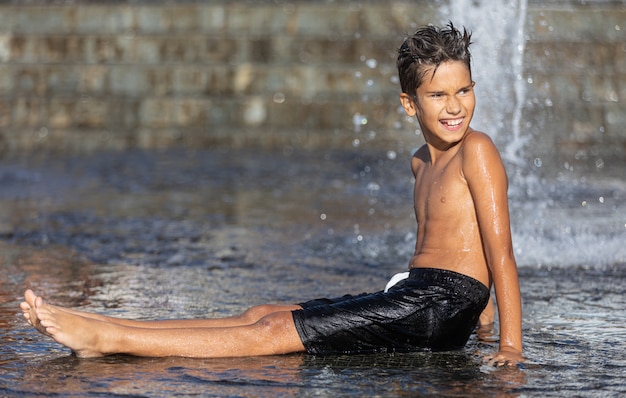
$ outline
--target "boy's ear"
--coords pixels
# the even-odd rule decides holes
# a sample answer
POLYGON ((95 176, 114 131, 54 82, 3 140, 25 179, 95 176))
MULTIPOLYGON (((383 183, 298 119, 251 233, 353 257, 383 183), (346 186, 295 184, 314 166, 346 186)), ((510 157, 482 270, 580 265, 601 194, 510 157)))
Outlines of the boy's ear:
POLYGON ((405 93, 401 93, 400 96, 400 100, 401 104, 405 111, 408 116, 412 117, 416 115, 416 105, 413 100, 409 95, 405 93))

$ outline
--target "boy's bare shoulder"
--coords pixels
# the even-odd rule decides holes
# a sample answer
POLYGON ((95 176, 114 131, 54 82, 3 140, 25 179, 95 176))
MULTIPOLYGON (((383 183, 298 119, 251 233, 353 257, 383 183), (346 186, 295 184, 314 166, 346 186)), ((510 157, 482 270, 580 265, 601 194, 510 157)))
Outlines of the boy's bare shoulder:
POLYGON ((467 134, 464 139, 464 146, 481 145, 495 146, 491 138, 486 133, 471 129, 467 134))
POLYGON ((470 130, 463 141, 462 152, 464 160, 481 163, 485 161, 500 160, 500 155, 492 139, 486 134, 482 132, 474 130, 470 130))
POLYGON ((497 180, 506 183, 506 174, 500 153, 491 138, 487 134, 473 130, 468 133, 464 140, 462 149, 461 172, 466 181, 472 180, 476 183, 485 183, 493 180, 497 177, 497 180))

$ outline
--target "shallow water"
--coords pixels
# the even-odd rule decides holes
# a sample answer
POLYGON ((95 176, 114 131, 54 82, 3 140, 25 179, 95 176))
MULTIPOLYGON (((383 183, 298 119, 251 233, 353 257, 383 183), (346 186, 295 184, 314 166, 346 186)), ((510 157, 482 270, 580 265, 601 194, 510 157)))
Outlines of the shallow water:
POLYGON ((31 157, 1 161, 0 168, 0 239, 2 274, 0 281, 0 395, 46 394, 68 396, 100 395, 139 396, 201 395, 206 396, 397 396, 441 395, 452 396, 618 396, 626 393, 626 269, 624 265, 626 233, 626 186, 617 170, 583 170, 538 177, 512 175, 511 206, 524 305, 524 343, 528 362, 515 369, 493 369, 482 364, 480 358, 494 350, 495 345, 478 342, 473 336, 465 350, 459 352, 317 357, 300 354, 259 358, 201 360, 173 358, 149 359, 120 356, 86 360, 71 357, 70 352, 32 330, 19 316, 18 305, 23 289, 30 286, 55 303, 119 316, 144 319, 227 316, 263 302, 295 302, 314 297, 381 289, 389 275, 403 269, 412 251, 415 228, 411 202, 412 183, 407 159, 373 153, 263 153, 213 150, 201 151, 136 152, 56 159, 31 157))

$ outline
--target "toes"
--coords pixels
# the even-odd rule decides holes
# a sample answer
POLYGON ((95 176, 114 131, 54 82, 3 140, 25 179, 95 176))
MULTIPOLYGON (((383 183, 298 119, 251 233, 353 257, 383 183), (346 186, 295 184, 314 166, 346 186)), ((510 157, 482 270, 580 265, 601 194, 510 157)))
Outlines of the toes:
POLYGON ((27 303, 32 305, 37 297, 34 292, 30 289, 28 289, 27 291, 26 289, 24 296, 25 300, 27 303))
POLYGON ((56 321, 52 318, 50 318, 44 315, 45 316, 39 316, 39 324, 49 332, 49 330, 47 329, 54 328, 58 325, 57 324, 56 321))

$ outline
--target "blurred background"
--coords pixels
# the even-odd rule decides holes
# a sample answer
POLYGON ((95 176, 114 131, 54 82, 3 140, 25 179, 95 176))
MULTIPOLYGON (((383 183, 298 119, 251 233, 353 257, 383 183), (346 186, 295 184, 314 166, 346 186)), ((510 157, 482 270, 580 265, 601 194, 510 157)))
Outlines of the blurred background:
POLYGON ((333 149, 355 147, 404 153, 419 145, 415 122, 404 118, 399 107, 394 53, 405 35, 424 23, 443 24, 451 21, 474 32, 474 77, 477 82, 478 110, 474 126, 491 134, 509 162, 536 168, 552 165, 562 170, 581 162, 597 167, 626 160, 626 2, 609 0, 382 1, 303 0, 219 1, 93 1, 31 1, 0 1, 0 151, 6 155, 34 152, 81 153, 106 150, 221 147, 333 149))

